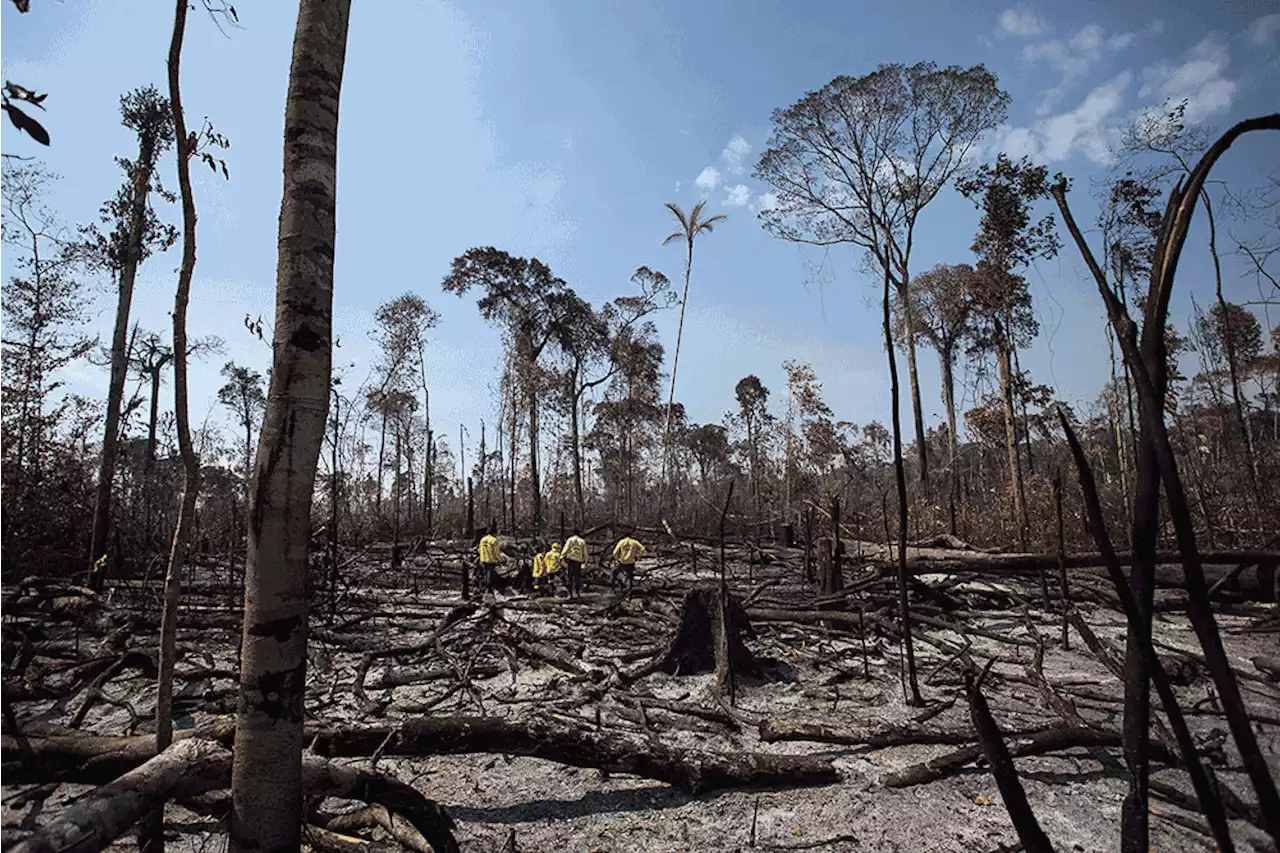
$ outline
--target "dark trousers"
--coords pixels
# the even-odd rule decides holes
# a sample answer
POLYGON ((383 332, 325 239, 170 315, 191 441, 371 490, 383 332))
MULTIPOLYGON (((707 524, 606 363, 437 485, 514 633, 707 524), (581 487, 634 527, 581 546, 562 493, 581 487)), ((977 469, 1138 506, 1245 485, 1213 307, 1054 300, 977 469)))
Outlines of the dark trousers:
POLYGON ((632 564, 625 564, 619 563, 615 565, 614 574, 616 580, 620 575, 625 583, 625 587, 628 591, 633 588, 635 566, 632 564))
POLYGON ((581 594, 582 586, 582 563, 578 561, 566 559, 567 575, 567 584, 570 597, 575 597, 581 594))
POLYGON ((488 563, 479 563, 479 578, 481 587, 487 591, 492 591, 494 584, 494 577, 496 568, 496 564, 488 563))

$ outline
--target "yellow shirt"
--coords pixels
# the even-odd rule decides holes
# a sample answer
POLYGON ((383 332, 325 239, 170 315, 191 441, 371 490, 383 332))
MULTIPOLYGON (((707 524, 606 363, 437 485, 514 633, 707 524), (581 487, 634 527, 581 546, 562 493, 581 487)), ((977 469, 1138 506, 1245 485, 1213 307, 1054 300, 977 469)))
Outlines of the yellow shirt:
POLYGON ((587 543, 580 537, 575 535, 570 537, 565 544, 563 555, 566 560, 572 560, 579 563, 583 563, 587 562, 587 543))
POLYGON ((533 556, 533 562, 532 573, 534 578, 542 578, 546 572, 546 562, 543 554, 538 553, 533 556))
POLYGON ((479 541, 479 559, 480 563, 494 564, 499 562, 501 557, 500 547, 498 539, 492 535, 487 535, 479 541))
POLYGON ((625 565, 630 565, 634 564, 640 553, 644 551, 645 547, 638 541, 631 537, 625 537, 616 544, 613 554, 618 563, 625 565))
POLYGON ((548 574, 555 573, 564 568, 563 555, 561 551, 553 549, 545 555, 545 569, 548 574))

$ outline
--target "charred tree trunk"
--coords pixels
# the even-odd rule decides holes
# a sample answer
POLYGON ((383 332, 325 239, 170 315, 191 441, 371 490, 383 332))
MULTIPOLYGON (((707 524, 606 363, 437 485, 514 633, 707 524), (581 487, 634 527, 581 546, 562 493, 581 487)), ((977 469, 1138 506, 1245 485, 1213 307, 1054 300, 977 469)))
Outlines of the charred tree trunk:
POLYGON ((1004 418, 1007 461, 1009 468, 1011 498, 1013 507, 1014 522, 1018 527, 1019 545, 1025 552, 1028 546, 1029 520, 1027 516, 1016 430, 1013 394, 1013 376, 1011 360, 1011 345, 1003 325, 997 317, 995 324, 995 335, 1002 406, 1004 418))
MULTIPOLYGON (((738 601, 725 593, 721 587, 694 587, 686 593, 681 608, 679 626, 664 652, 642 670, 643 674, 659 671, 674 675, 690 675, 714 671, 716 690, 722 694, 732 689, 732 681, 735 675, 759 676, 762 671, 742 638, 755 635, 749 620, 738 601)), ((643 675, 637 674, 628 679, 633 680, 643 675)))
POLYGON ((898 582, 899 606, 908 677, 911 694, 909 701, 916 705, 923 704, 918 685, 915 663, 908 592, 908 578, 905 553, 908 525, 906 479, 902 449, 899 397, 899 387, 891 323, 890 302, 891 273, 887 264, 884 270, 882 306, 883 333, 887 354, 891 395, 891 418, 893 438, 894 467, 898 500, 898 582))
POLYGON ((842 561, 844 549, 841 541, 840 520, 840 504, 838 498, 833 498, 830 507, 830 512, 832 529, 831 548, 828 565, 828 571, 824 573, 824 594, 831 595, 839 593, 843 588, 842 561))
POLYGON ((155 158, 156 140, 143 131, 139 133, 140 148, 132 179, 132 195, 127 243, 118 274, 118 298, 112 342, 110 379, 95 504, 89 561, 91 589, 100 590, 105 577, 106 567, 98 570, 95 563, 105 555, 109 530, 112 494, 119 440, 121 412, 129 361, 128 330, 132 298, 147 222, 147 204, 155 158))

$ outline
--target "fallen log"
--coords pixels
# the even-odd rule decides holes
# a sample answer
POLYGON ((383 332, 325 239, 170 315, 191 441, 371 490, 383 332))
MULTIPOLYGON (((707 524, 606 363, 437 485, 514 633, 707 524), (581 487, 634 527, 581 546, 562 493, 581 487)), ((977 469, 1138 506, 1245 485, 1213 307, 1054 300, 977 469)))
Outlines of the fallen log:
POLYGON ((231 754, 225 747, 208 740, 189 739, 175 744, 114 781, 97 789, 64 811, 34 835, 11 848, 13 853, 98 853, 157 806, 178 793, 192 795, 220 786, 229 775, 231 754))
POLYGON ((494 753, 535 757, 562 764, 636 775, 663 781, 693 795, 713 789, 748 787, 807 787, 839 782, 839 774, 828 759, 806 756, 739 753, 726 755, 681 749, 600 730, 570 727, 561 723, 544 720, 517 721, 494 717, 448 717, 408 719, 398 726, 334 727, 317 729, 312 749, 318 754, 339 757, 369 756, 385 743, 382 754, 388 756, 494 753))
MULTIPOLYGON (((1009 755, 1015 758, 1033 756, 1080 747, 1121 747, 1122 738, 1119 732, 1101 728, 1082 728, 1058 727, 1017 738, 1025 742, 1009 746, 1009 755)), ((978 745, 964 747, 933 759, 888 774, 882 779, 885 787, 900 788, 933 782, 946 776, 963 766, 983 757, 983 748, 978 745)), ((1154 741, 1150 746, 1152 757, 1177 765, 1179 760, 1154 741)))
POLYGON ((981 690, 981 682, 992 666, 989 662, 981 676, 975 676, 976 667, 965 673, 966 691, 970 702, 971 720, 993 778, 1024 849, 1029 853, 1053 853, 1053 846, 1040 825, 1029 803, 1003 735, 981 690))
MULTIPOLYGON (((410 756, 481 753, 529 756, 567 765, 631 774, 662 781, 693 794, 716 789, 744 787, 804 787, 836 783, 841 778, 829 759, 807 756, 738 753, 726 755, 682 749, 599 730, 574 727, 558 721, 456 716, 411 719, 397 725, 339 726, 308 723, 305 733, 315 754, 331 757, 410 756)), ((5 782, 35 784, 52 781, 99 784, 137 767, 154 755, 155 736, 109 737, 71 734, 42 734, 34 730, 25 736, 32 750, 26 753, 12 736, 0 738, 5 782)), ((234 724, 230 720, 174 733, 176 742, 198 737, 230 744, 234 737, 234 724)))
MULTIPOLYGON (((854 747, 877 748, 905 745, 932 744, 958 745, 976 743, 978 738, 972 730, 943 730, 926 728, 915 722, 885 722, 856 729, 837 729, 820 723, 793 721, 780 718, 762 720, 759 726, 759 736, 762 742, 769 743, 796 741, 814 742, 854 747)), ((1062 727, 1060 722, 1053 722, 1010 732, 1010 736, 1023 736, 1062 727)))
POLYGON ((400 849, 395 844, 384 841, 377 841, 357 836, 345 834, 314 825, 308 825, 303 828, 301 849, 307 853, 399 853, 400 849))
POLYGON ((799 624, 820 625, 826 623, 837 623, 860 629, 863 627, 863 616, 859 613, 836 611, 812 610, 795 610, 776 608, 753 608, 746 611, 747 616, 753 620, 765 622, 793 622, 799 624))
MULTIPOLYGON (((370 689, 384 689, 421 684, 443 679, 455 678, 457 674, 455 668, 448 666, 408 666, 386 669, 378 676, 368 681, 365 686, 370 689)), ((468 672, 471 678, 486 678, 498 675, 504 671, 502 667, 495 665, 476 665, 468 672)))
MULTIPOLYGON (((195 735, 196 730, 187 730, 187 735, 158 755, 148 756, 135 767, 78 801, 33 835, 13 847, 14 853, 98 853, 134 824, 172 797, 192 797, 230 785, 232 754, 224 744, 195 735)), ((360 800, 399 816, 438 853, 458 853, 453 821, 441 807, 404 782, 377 773, 334 765, 316 755, 303 756, 303 789, 310 796, 360 800)), ((154 736, 123 738, 98 738, 83 736, 58 738, 60 744, 75 740, 115 742, 117 760, 154 749, 154 736)), ((235 731, 222 723, 203 729, 202 733, 214 733, 230 741, 235 731)), ((409 827, 400 826, 399 834, 410 838, 409 827)))

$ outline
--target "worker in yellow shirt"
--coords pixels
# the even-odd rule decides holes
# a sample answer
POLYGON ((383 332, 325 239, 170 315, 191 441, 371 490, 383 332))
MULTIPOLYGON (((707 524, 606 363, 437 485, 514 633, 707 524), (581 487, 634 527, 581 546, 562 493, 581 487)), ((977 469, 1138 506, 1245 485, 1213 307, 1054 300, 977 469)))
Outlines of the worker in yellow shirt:
POLYGON ((538 594, 543 593, 547 581, 546 560, 546 556, 542 551, 540 547, 535 547, 535 552, 532 559, 532 575, 534 592, 538 594))
POLYGON ((478 544, 478 556, 480 575, 480 584, 485 591, 493 591, 495 574, 498 565, 503 559, 498 538, 484 529, 478 544))
POLYGON ((633 586, 634 580, 635 563, 641 553, 647 549, 628 532, 615 546, 613 553, 613 557, 616 562, 614 573, 614 585, 617 589, 620 580, 625 583, 625 589, 629 592, 633 586))
POLYGON ((567 571, 567 583, 570 599, 580 598, 582 587, 582 568, 587 559, 587 545, 584 539, 580 536, 579 531, 575 528, 573 535, 566 540, 563 555, 567 571))
POLYGON ((552 543, 550 550, 544 555, 544 567, 549 588, 554 591, 557 581, 562 575, 564 567, 564 560, 560 543, 552 543))

